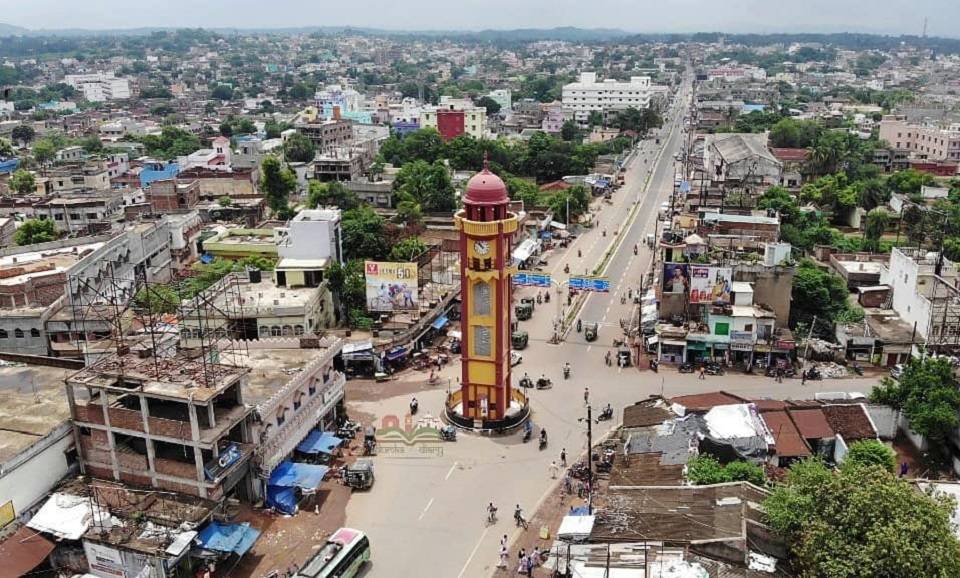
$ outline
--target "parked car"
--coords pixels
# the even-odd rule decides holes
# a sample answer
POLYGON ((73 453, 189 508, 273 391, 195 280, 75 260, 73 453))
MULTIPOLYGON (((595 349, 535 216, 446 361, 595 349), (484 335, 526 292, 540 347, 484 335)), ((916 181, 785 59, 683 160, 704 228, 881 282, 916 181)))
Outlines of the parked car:
POLYGON ((890 376, 894 379, 899 379, 904 371, 904 367, 903 364, 896 364, 890 371, 890 376))
POLYGON ((511 366, 519 365, 522 361, 522 356, 519 352, 511 350, 511 366))

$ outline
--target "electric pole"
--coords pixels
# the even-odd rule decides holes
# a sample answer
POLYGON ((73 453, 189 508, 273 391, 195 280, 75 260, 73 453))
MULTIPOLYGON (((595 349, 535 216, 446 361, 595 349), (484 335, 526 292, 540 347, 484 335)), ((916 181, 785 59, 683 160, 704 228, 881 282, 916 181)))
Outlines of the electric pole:
POLYGON ((588 403, 587 408, 587 417, 586 415, 587 425, 588 451, 587 455, 588 463, 588 515, 593 515, 592 505, 592 501, 594 485, 594 481, 592 460, 592 408, 588 403))

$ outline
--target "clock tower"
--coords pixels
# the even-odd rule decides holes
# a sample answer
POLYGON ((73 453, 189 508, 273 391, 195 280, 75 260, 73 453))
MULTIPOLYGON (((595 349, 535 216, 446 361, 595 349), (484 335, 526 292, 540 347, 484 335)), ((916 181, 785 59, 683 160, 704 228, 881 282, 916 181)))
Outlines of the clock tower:
POLYGON ((484 169, 468 181, 463 200, 463 207, 454 218, 460 237, 461 308, 462 352, 461 407, 462 417, 475 423, 504 420, 511 408, 511 341, 512 275, 515 270, 511 264, 512 238, 518 227, 516 215, 509 211, 509 199, 506 186, 502 179, 489 171, 485 163, 484 169))

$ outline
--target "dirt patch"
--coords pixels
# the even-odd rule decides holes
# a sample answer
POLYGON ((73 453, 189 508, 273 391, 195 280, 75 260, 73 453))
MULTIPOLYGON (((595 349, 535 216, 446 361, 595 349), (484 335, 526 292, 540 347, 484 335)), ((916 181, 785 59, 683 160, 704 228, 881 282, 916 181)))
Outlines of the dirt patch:
MULTIPOLYGON (((411 395, 422 391, 447 388, 447 377, 439 377, 433 385, 429 383, 430 371, 406 370, 393 376, 390 380, 379 382, 368 379, 351 379, 346 383, 345 396, 348 402, 363 402, 378 401, 386 398, 403 395, 411 395)), ((458 359, 451 363, 460 363, 458 359)))

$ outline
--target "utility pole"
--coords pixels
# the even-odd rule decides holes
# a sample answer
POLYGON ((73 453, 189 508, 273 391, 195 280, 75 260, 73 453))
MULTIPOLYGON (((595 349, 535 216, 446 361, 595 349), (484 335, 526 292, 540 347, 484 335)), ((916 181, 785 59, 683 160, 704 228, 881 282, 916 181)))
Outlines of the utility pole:
POLYGON ((808 334, 807 339, 804 345, 803 363, 801 367, 802 371, 806 371, 807 358, 810 342, 815 325, 818 317, 814 315, 808 334))
POLYGON ((592 460, 592 408, 588 403, 587 408, 587 414, 586 418, 587 422, 588 452, 587 451, 588 469, 588 515, 593 515, 592 502, 594 486, 594 481, 592 460))

